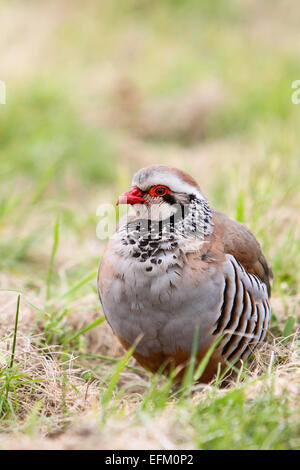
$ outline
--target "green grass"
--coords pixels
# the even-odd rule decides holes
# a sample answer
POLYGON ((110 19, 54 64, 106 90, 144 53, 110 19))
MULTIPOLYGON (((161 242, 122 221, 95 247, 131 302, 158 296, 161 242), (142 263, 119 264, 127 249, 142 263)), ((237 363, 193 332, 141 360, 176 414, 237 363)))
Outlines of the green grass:
MULTIPOLYGON (((51 445, 50 436, 58 436, 57 447, 88 445, 101 447, 106 438, 111 446, 125 448, 150 446, 159 447, 214 449, 296 449, 300 448, 299 377, 299 275, 300 253, 299 222, 299 106, 291 104, 291 83, 300 76, 299 55, 295 45, 298 32, 291 17, 286 18, 280 1, 245 5, 236 1, 125 1, 74 2, 66 17, 60 9, 36 12, 46 34, 31 31, 33 42, 24 38, 10 24, 8 31, 24 57, 30 61, 30 70, 16 57, 15 67, 5 69, 7 86, 7 104, 0 107, 0 448, 10 448, 12 440, 22 443, 29 436, 26 446, 51 445), (112 202, 129 184, 133 172, 152 161, 177 165, 195 175, 213 207, 248 225, 259 240, 274 272, 271 325, 266 348, 256 355, 256 364, 247 364, 228 388, 219 388, 220 376, 209 388, 202 388, 194 382, 201 372, 192 359, 182 387, 175 386, 176 370, 166 377, 161 373, 154 376, 142 370, 131 357, 132 351, 121 353, 106 323, 99 303, 96 285, 97 268, 106 242, 96 238, 97 208, 101 202, 112 202), (198 86, 217 82, 223 100, 209 113, 204 129, 198 134, 188 120, 193 108, 184 101, 198 86), (166 101, 183 116, 183 127, 169 129, 168 114, 147 113, 147 109, 163 109, 166 101), (76 441, 76 428, 90 431, 85 443, 76 441), (32 43, 37 44, 37 62, 31 57, 32 43), (262 19, 266 28, 274 38, 260 32, 262 19), (152 130, 149 134, 141 132, 141 123, 152 130), (51 17, 57 27, 48 29, 51 17)), ((19 19, 21 3, 0 2, 0 10, 19 19)), ((11 44, 4 42, 0 46, 4 64, 11 44)))
MULTIPOLYGON (((36 78, 31 81, 22 89, 16 90, 6 105, 1 108, 0 120, 2 133, 0 138, 1 152, 5 157, 1 163, 1 174, 5 179, 9 175, 26 175, 30 181, 37 179, 42 185, 42 189, 51 178, 56 177, 56 185, 62 189, 65 182, 64 176, 67 171, 77 173, 85 182, 95 181, 99 182, 112 181, 114 176, 113 161, 114 154, 109 135, 94 131, 85 124, 76 113, 71 103, 59 85, 55 83, 48 84, 48 80, 36 78)), ((39 195, 38 193, 32 202, 36 202, 39 195)))

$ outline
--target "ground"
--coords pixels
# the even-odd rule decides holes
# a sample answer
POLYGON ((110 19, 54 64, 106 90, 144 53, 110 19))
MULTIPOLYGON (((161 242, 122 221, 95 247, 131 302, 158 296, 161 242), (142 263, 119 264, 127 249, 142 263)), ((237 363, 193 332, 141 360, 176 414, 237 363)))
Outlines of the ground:
POLYGON ((299 145, 300 105, 292 104, 292 82, 300 78, 299 23, 300 9, 296 0, 252 1, 143 0, 67 2, 30 0, 10 2, 2 0, 0 6, 2 22, 0 79, 6 83, 6 105, 0 105, 0 437, 1 449, 296 449, 300 448, 299 280, 300 243, 299 234, 299 145), (272 316, 266 344, 225 389, 214 382, 204 387, 187 380, 182 390, 174 387, 171 379, 152 375, 142 370, 120 347, 104 319, 97 295, 96 280, 98 264, 107 241, 96 238, 97 208, 102 203, 112 203, 129 187, 132 174, 141 167, 153 163, 168 163, 192 173, 213 207, 246 224, 253 231, 273 267, 272 316))

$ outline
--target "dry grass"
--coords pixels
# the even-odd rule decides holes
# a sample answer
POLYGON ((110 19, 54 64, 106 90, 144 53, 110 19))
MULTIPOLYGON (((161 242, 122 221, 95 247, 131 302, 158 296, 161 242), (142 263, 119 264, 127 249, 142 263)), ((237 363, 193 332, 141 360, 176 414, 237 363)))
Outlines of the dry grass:
POLYGON ((298 6, 295 1, 261 2, 231 0, 229 11, 219 0, 212 13, 209 2, 198 5, 192 0, 185 0, 182 11, 158 2, 143 2, 141 13, 134 2, 101 2, 101 8, 91 1, 83 8, 81 2, 0 2, 4 39, 0 44, 3 79, 7 81, 8 103, 0 117, 1 132, 0 195, 0 319, 0 384, 3 402, 9 407, 0 419, 0 449, 138 449, 299 448, 299 398, 300 394, 299 333, 299 155, 298 146, 299 108, 290 105, 290 83, 298 77, 298 6), (272 318, 267 344, 255 354, 255 360, 225 388, 192 385, 183 399, 164 377, 154 377, 139 368, 132 357, 122 370, 106 403, 105 398, 124 353, 107 324, 103 323, 72 339, 75 335, 102 315, 96 290, 96 275, 70 293, 88 274, 96 271, 105 243, 96 238, 96 208, 102 202, 111 202, 129 185, 131 176, 138 168, 153 163, 164 163, 179 167, 194 175, 213 206, 246 223, 259 239, 275 273, 272 298, 272 318), (15 290, 22 290, 14 366, 10 369, 17 296, 15 290), (59 215, 59 239, 50 285, 47 278, 53 243, 53 227, 59 215), (38 19, 31 28, 33 17, 38 19))
MULTIPOLYGON (((99 388, 95 379, 91 382, 79 378, 81 371, 72 368, 73 362, 71 357, 63 361, 57 359, 58 351, 54 348, 38 348, 32 344, 35 339, 19 333, 15 359, 19 373, 24 375, 24 383, 11 401, 18 403, 14 430, 1 435, 1 448, 6 449, 187 449, 195 448, 195 430, 189 421, 189 414, 183 409, 178 408, 177 400, 171 398, 161 413, 136 424, 136 411, 143 400, 142 394, 151 385, 145 376, 144 386, 140 377, 130 372, 123 372, 121 383, 129 387, 115 405, 123 410, 120 415, 112 415, 107 418, 103 430, 103 411, 99 402, 99 388), (27 376, 31 380, 41 380, 40 383, 25 384, 27 376)), ((275 339, 257 352, 255 361, 247 371, 246 400, 251 403, 273 388, 273 400, 286 395, 291 409, 297 409, 300 391, 300 363, 296 333, 287 347, 279 339, 275 339), (280 363, 275 364, 280 356, 280 363)), ((225 389, 216 389, 211 385, 195 387, 190 406, 197 408, 201 403, 224 396, 239 387, 243 388, 246 384, 235 380, 225 389)), ((11 336, 0 343, 1 365, 10 360, 11 336)))

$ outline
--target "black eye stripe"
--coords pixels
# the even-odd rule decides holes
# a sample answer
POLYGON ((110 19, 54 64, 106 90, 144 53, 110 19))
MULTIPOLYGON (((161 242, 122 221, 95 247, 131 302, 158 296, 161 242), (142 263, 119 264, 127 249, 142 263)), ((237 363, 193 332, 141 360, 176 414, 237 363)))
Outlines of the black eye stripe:
POLYGON ((176 203, 176 200, 174 196, 170 194, 165 194, 162 198, 164 201, 172 205, 176 203))

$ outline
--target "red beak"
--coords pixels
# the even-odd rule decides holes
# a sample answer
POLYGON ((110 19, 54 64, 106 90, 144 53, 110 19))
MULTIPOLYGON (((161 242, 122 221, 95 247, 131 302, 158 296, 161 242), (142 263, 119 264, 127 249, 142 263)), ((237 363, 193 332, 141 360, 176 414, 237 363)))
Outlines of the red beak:
POLYGON ((144 198, 142 196, 143 194, 141 190, 137 188, 133 188, 127 192, 123 193, 119 198, 116 205, 121 204, 141 204, 145 202, 144 198))

